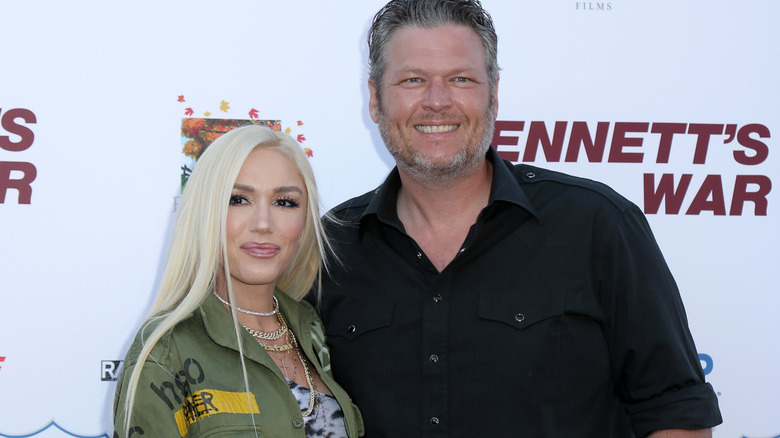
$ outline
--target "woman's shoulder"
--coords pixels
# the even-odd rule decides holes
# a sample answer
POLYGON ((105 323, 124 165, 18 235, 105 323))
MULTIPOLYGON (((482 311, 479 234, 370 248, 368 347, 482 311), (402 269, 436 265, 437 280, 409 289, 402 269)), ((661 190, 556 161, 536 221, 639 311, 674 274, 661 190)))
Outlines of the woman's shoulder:
POLYGON ((144 346, 152 342, 153 346, 150 351, 150 355, 157 363, 162 364, 169 361, 171 356, 177 353, 177 344, 184 339, 197 336, 198 328, 203 325, 199 317, 199 312, 195 311, 185 315, 180 321, 175 321, 170 312, 162 312, 154 315, 146 320, 141 326, 137 332, 128 350, 123 366, 131 366, 135 364, 144 346))
POLYGON ((309 319, 313 318, 317 320, 319 319, 317 313, 312 304, 304 299, 300 300, 297 300, 291 297, 282 291, 277 289, 275 296, 279 299, 281 311, 287 315, 294 316, 298 318, 304 318, 309 319))

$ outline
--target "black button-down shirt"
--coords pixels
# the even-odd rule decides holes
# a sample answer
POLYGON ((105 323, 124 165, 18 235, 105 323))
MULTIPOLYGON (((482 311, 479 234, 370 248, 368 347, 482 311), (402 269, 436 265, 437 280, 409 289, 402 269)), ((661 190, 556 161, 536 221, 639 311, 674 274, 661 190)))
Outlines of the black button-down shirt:
POLYGON ((325 221, 342 263, 332 263, 320 306, 331 349, 333 369, 338 382, 347 389, 364 414, 367 437, 468 436, 587 437, 597 438, 643 436, 657 429, 711 427, 721 422, 716 396, 704 378, 677 288, 642 213, 637 207, 602 184, 530 166, 505 163, 491 147, 487 158, 495 163, 490 198, 453 261, 439 273, 397 218, 396 203, 400 180, 396 169, 378 189, 344 203, 331 212, 340 222, 325 221))

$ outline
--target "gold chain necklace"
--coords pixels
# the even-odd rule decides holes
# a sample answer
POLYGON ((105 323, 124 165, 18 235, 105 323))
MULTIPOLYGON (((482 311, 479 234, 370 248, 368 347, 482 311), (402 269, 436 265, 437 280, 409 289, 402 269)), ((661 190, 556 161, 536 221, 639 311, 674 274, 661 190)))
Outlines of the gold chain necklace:
MULTIPOLYGON (((293 332, 288 327, 280 311, 277 315, 281 325, 280 329, 273 333, 279 332, 281 333, 276 339, 280 338, 284 335, 286 335, 285 343, 280 345, 266 344, 261 340, 273 340, 266 337, 262 337, 255 334, 268 335, 268 333, 254 330, 244 326, 247 331, 257 340, 266 351, 275 356, 280 360, 281 364, 280 368, 284 368, 283 373, 288 368, 284 362, 284 358, 277 354, 294 349, 298 359, 301 363, 309 390, 309 405, 306 411, 302 412, 303 417, 311 415, 315 407, 316 393, 316 388, 311 373, 301 352, 296 338, 293 332)), ((294 363, 293 368, 293 382, 296 376, 297 367, 294 363)))
POLYGON ((278 340, 287 332, 288 328, 285 324, 282 323, 281 316, 277 312, 277 319, 279 319, 280 324, 280 328, 273 332, 266 332, 253 329, 242 324, 246 331, 254 337, 259 340, 278 340))
POLYGON ((296 339, 294 334, 290 331, 292 338, 298 358, 301 362, 309 389, 310 389, 309 394, 310 397, 308 409, 301 414, 305 417, 311 415, 315 407, 316 391, 312 376, 304 359, 302 355, 296 339))

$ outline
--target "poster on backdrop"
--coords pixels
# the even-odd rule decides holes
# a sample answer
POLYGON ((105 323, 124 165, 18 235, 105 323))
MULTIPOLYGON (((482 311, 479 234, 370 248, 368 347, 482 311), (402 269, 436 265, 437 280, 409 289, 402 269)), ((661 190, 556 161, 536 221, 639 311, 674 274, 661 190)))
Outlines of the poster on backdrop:
MULTIPOLYGON (((0 2, 6 36, 0 89, 0 437, 111 437, 110 414, 115 383, 129 342, 151 306, 182 184, 213 135, 239 123, 263 123, 293 135, 310 158, 326 209, 378 186, 394 164, 368 114, 366 30, 383 0, 348 2, 232 0, 223 3, 142 1, 132 3, 0 2), (327 18, 338 13, 338 27, 327 18)), ((780 356, 774 310, 780 303, 776 285, 780 283, 777 181, 780 171, 777 150, 780 53, 776 24, 780 18, 780 4, 770 0, 692 4, 675 2, 483 0, 494 19, 499 37, 499 108, 493 145, 509 161, 558 170, 606 183, 644 210, 678 283, 706 377, 716 390, 725 422, 713 431, 714 437, 780 437, 780 385, 774 377, 780 356)))

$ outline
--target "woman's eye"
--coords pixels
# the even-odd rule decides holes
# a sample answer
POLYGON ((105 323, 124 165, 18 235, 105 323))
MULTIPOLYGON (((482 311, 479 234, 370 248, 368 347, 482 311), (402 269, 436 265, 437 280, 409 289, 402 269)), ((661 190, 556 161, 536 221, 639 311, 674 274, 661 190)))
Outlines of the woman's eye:
POLYGON ((288 198, 280 198, 275 201, 274 202, 273 206, 274 205, 282 207, 293 208, 299 207, 299 203, 292 199, 288 198))
POLYGON ((230 205, 240 205, 249 204, 248 200, 245 196, 241 195, 232 195, 230 198, 230 205))

